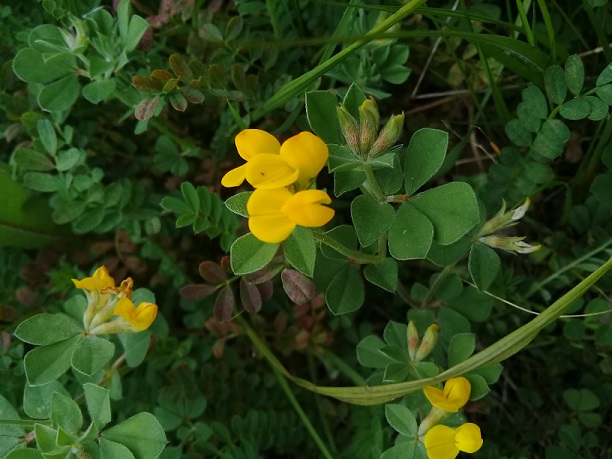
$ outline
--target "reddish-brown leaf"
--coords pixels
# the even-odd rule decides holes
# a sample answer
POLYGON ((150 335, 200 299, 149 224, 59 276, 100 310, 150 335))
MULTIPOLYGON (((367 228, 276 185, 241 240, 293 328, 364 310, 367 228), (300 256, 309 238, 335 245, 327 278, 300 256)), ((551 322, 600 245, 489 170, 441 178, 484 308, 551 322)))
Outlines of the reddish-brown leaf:
POLYGON ((269 280, 268 281, 258 284, 257 285, 257 286, 259 290, 263 301, 268 301, 272 296, 274 291, 273 282, 269 280))
POLYGON ((221 322, 226 322, 230 320, 232 316, 232 312, 235 304, 234 294, 230 286, 225 286, 219 293, 215 301, 214 308, 214 313, 216 318, 221 322))
POLYGON ((161 69, 155 69, 151 74, 151 79, 156 80, 165 84, 170 80, 174 78, 173 74, 165 70, 161 69))
POLYGON ((302 304, 312 300, 316 295, 316 287, 313 281, 296 270, 286 269, 282 272, 281 277, 283 287, 288 297, 296 304, 302 304))
POLYGON ((176 76, 184 82, 189 83, 193 78, 193 74, 188 64, 182 56, 178 54, 172 54, 169 59, 169 63, 172 69, 176 76))
POLYGON ((240 296, 242 304, 245 310, 250 313, 258 313, 262 306, 262 300, 261 295, 256 285, 246 282, 243 277, 240 282, 240 296))
POLYGON ((202 284, 192 284, 183 287, 180 289, 180 293, 183 299, 190 301, 197 301, 202 299, 208 296, 213 293, 216 289, 216 287, 210 285, 202 284))
POLYGON ((220 265, 214 262, 210 261, 205 261, 199 264, 199 273, 202 278, 208 282, 212 284, 219 284, 227 280, 227 274, 220 265))
POLYGON ((169 94, 169 99, 170 103, 174 109, 181 112, 185 111, 188 105, 187 101, 183 95, 179 92, 173 92, 169 94))
POLYGON ((150 119, 154 116, 158 106, 160 102, 160 96, 156 96, 150 99, 145 99, 140 102, 137 106, 135 110, 135 115, 136 119, 141 120, 146 120, 150 119))

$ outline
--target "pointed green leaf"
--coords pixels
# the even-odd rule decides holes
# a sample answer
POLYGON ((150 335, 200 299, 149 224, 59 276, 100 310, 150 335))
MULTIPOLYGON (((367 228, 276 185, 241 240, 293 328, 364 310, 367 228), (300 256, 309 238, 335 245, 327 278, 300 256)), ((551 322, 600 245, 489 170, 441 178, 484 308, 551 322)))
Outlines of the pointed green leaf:
POLYGON ((92 376, 106 365, 113 356, 115 349, 115 345, 106 339, 91 335, 85 336, 73 353, 71 364, 73 369, 86 376, 92 376))
POLYGON ((345 143, 343 135, 341 131, 336 111, 338 103, 336 96, 326 91, 311 91, 306 94, 306 113, 310 126, 317 136, 319 136, 325 142, 329 144, 336 144, 341 145, 345 143))
POLYGON ((100 434, 102 438, 121 444, 127 447, 134 455, 136 459, 149 459, 159 457, 167 442, 165 434, 161 426, 155 417, 150 413, 144 412, 136 415, 104 431, 100 434))
POLYGON ((36 348, 28 352, 24 359, 25 374, 29 384, 33 386, 40 386, 55 381, 70 368, 72 354, 74 350, 78 345, 82 338, 81 336, 74 336, 73 338, 53 344, 36 348))
POLYGON ((256 238, 251 232, 235 240, 230 249, 230 264, 233 271, 236 275, 247 274, 254 272, 268 264, 272 259, 278 250, 279 244, 272 244, 263 242, 256 238))
POLYGON ((479 290, 482 291, 486 290, 491 284, 495 278, 501 266, 501 260, 495 251, 491 248, 483 243, 478 242, 473 245, 470 251, 468 266, 468 269, 473 280, 479 290))
POLYGON ((388 203, 380 202, 368 195, 363 194, 355 198, 351 204, 351 215, 357 236, 361 245, 365 247, 373 243, 388 230, 392 223, 395 215, 395 209, 388 203))
POLYGON ((370 264, 365 267, 364 272, 364 277, 371 283, 389 292, 394 293, 397 287, 398 279, 398 269, 397 262, 392 258, 385 258, 383 261, 377 264, 370 264))
POLYGON ((352 265, 346 265, 334 278, 329 285, 326 292, 326 302, 329 308, 334 315, 339 315, 353 312, 359 309, 363 304, 365 296, 363 282, 359 273, 352 265))
POLYGON ((397 260, 422 259, 426 257, 431 246, 434 235, 434 227, 429 219, 409 203, 404 203, 399 207, 389 230, 389 238, 388 242, 390 254, 397 260))
POLYGON ((463 182, 453 182, 428 190, 413 197, 409 203, 426 216, 434 226, 434 240, 443 245, 450 244, 458 240, 472 229, 479 221, 479 211, 476 197, 471 186, 463 182))
POLYGON ((84 332, 83 327, 77 322, 70 317, 62 313, 57 313, 53 314, 47 313, 43 313, 31 317, 20 324, 15 331, 15 336, 25 342, 35 345, 48 345, 69 339, 84 332))
POLYGON ((400 434, 410 437, 416 436, 417 432, 417 423, 415 415, 406 406, 398 404, 387 404, 385 407, 385 416, 389 424, 400 434))
POLYGON ((420 187, 433 177, 436 172, 440 169, 444 160, 448 146, 448 133, 437 129, 423 128, 415 132, 411 138, 406 152, 405 165, 405 179, 406 193, 410 195, 417 191, 420 187))
POLYGON ((293 267, 308 277, 312 277, 315 265, 316 251, 316 246, 312 230, 302 227, 296 227, 287 240, 283 244, 283 250, 286 257, 293 267))

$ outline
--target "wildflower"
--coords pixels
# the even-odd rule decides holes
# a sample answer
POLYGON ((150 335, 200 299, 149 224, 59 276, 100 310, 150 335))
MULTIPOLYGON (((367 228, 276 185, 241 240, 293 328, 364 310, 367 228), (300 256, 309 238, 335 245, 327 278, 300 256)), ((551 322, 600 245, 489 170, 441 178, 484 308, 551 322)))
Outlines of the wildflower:
POLYGON ((525 237, 510 237, 496 236, 491 236, 480 237, 479 241, 493 248, 498 248, 510 252, 514 252, 522 254, 528 254, 540 250, 541 245, 532 245, 524 242, 525 237))
POLYGON ((280 144, 276 138, 270 134, 262 130, 254 129, 245 129, 238 134, 235 139, 235 142, 239 155, 248 163, 231 170, 224 175, 221 182, 224 187, 236 187, 243 183, 246 177, 246 166, 252 158, 259 154, 278 154, 280 150, 280 144))
POLYGON ((458 377, 447 380, 443 390, 437 388, 433 386, 428 386, 423 389, 426 396, 433 406, 448 412, 458 412, 460 408, 464 406, 469 399, 471 388, 470 382, 464 377, 458 377))
POLYGON ((486 221, 479 234, 479 241, 493 248, 498 248, 506 251, 526 254, 538 251, 542 245, 532 245, 524 242, 525 237, 513 237, 501 236, 494 233, 517 224, 519 220, 523 218, 530 205, 530 200, 528 197, 523 204, 515 209, 506 212, 504 202, 499 212, 491 219, 486 221))
POLYGON ((246 179, 254 188, 267 189, 273 189, 295 184, 297 189, 307 189, 326 163, 329 155, 328 147, 320 138, 309 132, 303 132, 286 140, 281 146, 278 154, 262 153, 256 155, 246 166, 246 179))
POLYGON ((284 241, 297 225, 308 227, 317 227, 322 226, 329 222, 334 215, 334 210, 323 205, 331 203, 331 199, 324 191, 312 189, 298 192, 294 194, 285 188, 261 189, 254 190, 247 203, 247 210, 250 217, 248 222, 249 228, 254 235, 263 242, 276 243, 284 241))
POLYGON ((222 179, 222 186, 231 187, 240 185, 245 179, 255 188, 270 189, 284 187, 297 183, 298 189, 306 189, 324 166, 328 157, 328 147, 320 138, 309 132, 303 132, 286 140, 282 145, 270 134, 264 131, 256 129, 246 129, 238 134, 235 141, 239 155, 248 162, 228 172, 222 179))
POLYGON ((437 425, 431 428, 427 433, 424 440, 425 445, 429 459, 453 459, 462 451, 468 453, 473 453, 479 450, 483 443, 480 429, 476 424, 470 423, 466 423, 455 429, 444 425, 437 425))
POLYGON ((89 334, 118 333, 129 331, 139 332, 148 328, 154 320, 157 314, 157 306, 152 303, 142 303, 136 308, 131 300, 133 285, 133 280, 129 278, 123 280, 119 286, 115 287, 115 281, 110 275, 106 267, 102 266, 97 269, 92 276, 80 280, 72 279, 76 287, 85 290, 88 301, 88 305, 83 318, 84 327, 89 334))

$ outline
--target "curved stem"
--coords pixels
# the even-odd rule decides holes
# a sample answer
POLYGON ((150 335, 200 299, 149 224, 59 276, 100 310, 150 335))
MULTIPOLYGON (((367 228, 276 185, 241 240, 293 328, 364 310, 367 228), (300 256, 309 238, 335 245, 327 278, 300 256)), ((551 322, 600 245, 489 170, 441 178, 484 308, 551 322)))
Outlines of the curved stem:
POLYGON ((374 255, 364 253, 358 250, 349 249, 334 239, 324 234, 313 231, 313 234, 316 240, 330 247, 336 251, 350 259, 352 263, 359 264, 376 264, 381 262, 384 257, 384 253, 382 256, 380 254, 374 255))

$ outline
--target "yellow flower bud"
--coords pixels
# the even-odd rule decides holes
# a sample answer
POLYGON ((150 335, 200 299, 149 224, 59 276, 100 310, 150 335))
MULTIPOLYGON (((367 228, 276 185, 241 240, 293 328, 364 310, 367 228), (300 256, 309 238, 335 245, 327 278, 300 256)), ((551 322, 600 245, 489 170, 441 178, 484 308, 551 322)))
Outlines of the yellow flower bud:
POLYGON ((366 99, 359 108, 360 116, 360 127, 359 131, 360 137, 360 149, 363 155, 369 155, 370 150, 376 138, 379 129, 380 117, 376 103, 373 99, 366 99))
POLYGON ((393 146, 401 137, 403 131, 404 119, 404 113, 391 117, 380 133, 369 152, 369 156, 373 157, 385 152, 393 146))
POLYGON ((349 148, 356 156, 360 156, 362 152, 360 149, 360 132, 358 123, 343 104, 337 107, 337 113, 341 129, 341 130, 349 148))
POLYGON ((437 324, 432 324, 427 329, 416 353, 415 361, 419 362, 430 354, 434 347, 437 341, 439 328, 437 324))

